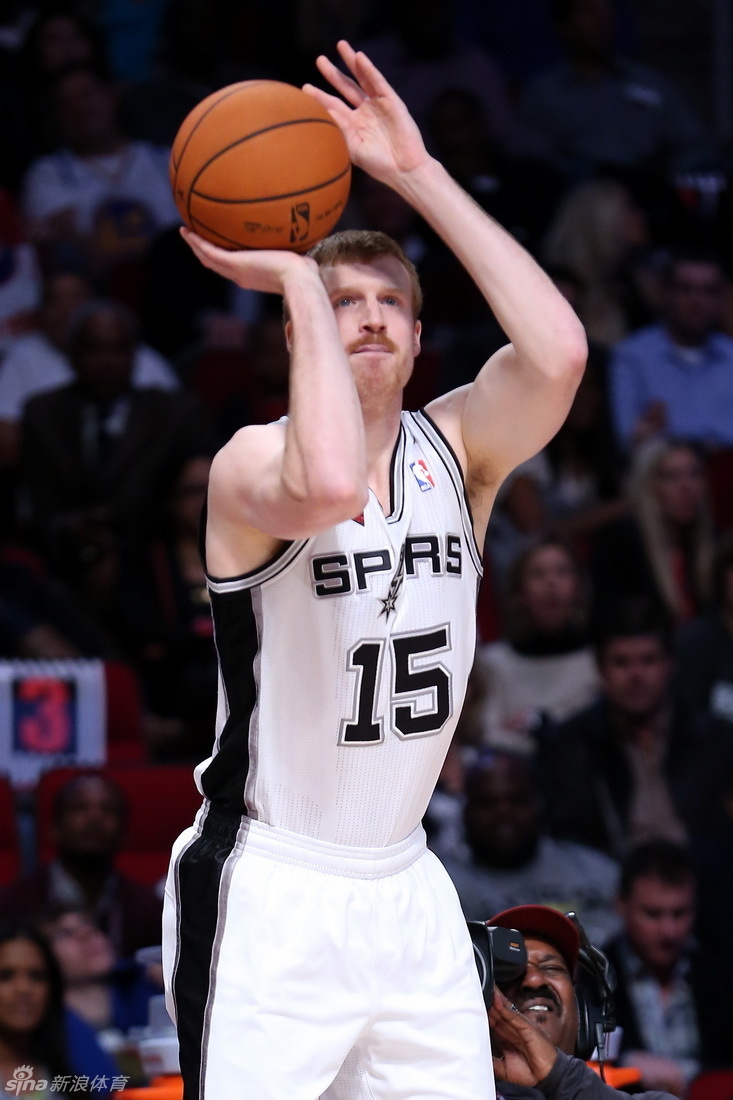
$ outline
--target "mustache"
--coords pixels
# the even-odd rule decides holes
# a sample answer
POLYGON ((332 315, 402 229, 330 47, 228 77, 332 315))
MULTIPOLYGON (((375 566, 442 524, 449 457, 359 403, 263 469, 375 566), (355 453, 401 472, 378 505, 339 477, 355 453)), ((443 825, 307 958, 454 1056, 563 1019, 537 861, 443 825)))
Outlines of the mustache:
POLYGON ((357 352, 361 347, 377 345, 383 347, 389 351, 394 352, 396 348, 392 341, 385 335, 376 334, 368 337, 363 337, 349 345, 348 352, 351 354, 357 352))
POLYGON ((530 989, 525 987, 521 988, 519 992, 514 998, 514 1002, 521 1012, 524 1003, 531 1000, 542 999, 550 1001, 559 1009, 562 1007, 559 997, 553 989, 547 985, 542 986, 530 989))

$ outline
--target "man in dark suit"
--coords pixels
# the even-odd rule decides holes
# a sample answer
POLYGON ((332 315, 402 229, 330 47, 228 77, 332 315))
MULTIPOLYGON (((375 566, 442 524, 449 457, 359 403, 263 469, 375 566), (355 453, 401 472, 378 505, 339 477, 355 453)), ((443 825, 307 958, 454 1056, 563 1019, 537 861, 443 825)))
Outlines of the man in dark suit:
POLYGON ((551 832, 559 838, 589 844, 620 860, 635 843, 662 836, 683 842, 704 814, 709 780, 731 755, 733 735, 731 726, 707 713, 690 714, 674 697, 671 633, 655 605, 641 597, 628 597, 609 608, 596 636, 596 655, 602 682, 599 700, 557 726, 540 746, 543 756, 541 771, 547 796, 551 832))
POLYGON ((211 449, 214 442, 199 404, 190 392, 132 387, 131 380, 137 333, 134 316, 120 303, 95 301, 82 308, 73 326, 68 353, 77 378, 72 383, 29 399, 24 411, 22 477, 27 496, 30 523, 52 565, 75 584, 114 551, 119 534, 145 534, 153 530, 171 475, 186 455, 211 449))
POLYGON ((622 864, 618 906, 625 928, 604 950, 616 973, 615 1006, 617 1023, 623 1030, 621 1062, 639 1068, 645 1088, 663 1088, 680 1097, 699 1070, 733 1065, 733 1016, 730 1010, 730 977, 721 972, 720 958, 700 949, 693 939, 696 904, 696 886, 692 861, 686 847, 667 840, 655 840, 635 847, 622 864))

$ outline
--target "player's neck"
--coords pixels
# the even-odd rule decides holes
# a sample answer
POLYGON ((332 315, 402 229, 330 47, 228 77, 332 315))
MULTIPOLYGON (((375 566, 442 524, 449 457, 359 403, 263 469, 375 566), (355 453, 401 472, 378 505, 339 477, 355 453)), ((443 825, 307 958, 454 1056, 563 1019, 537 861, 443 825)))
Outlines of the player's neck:
POLYGON ((396 405, 388 412, 381 408, 378 415, 370 415, 369 410, 364 408, 365 437, 367 461, 367 475, 369 487, 377 496, 386 514, 390 511, 390 473, 392 458, 399 434, 401 406, 396 405))

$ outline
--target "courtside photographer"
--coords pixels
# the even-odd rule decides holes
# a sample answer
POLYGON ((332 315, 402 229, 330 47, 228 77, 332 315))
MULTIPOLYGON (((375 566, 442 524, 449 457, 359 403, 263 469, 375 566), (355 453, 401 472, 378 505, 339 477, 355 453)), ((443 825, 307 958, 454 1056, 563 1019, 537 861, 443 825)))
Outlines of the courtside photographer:
MULTIPOLYGON (((489 1013, 498 1100, 607 1100, 632 1095, 607 1084, 586 1062, 596 1050, 602 1068, 607 1036, 613 1029, 613 975, 603 953, 588 941, 577 918, 537 904, 508 909, 487 920, 485 935, 479 922, 468 922, 489 1013)), ((646 1100, 670 1100, 669 1094, 655 1090, 636 1094, 646 1100)))

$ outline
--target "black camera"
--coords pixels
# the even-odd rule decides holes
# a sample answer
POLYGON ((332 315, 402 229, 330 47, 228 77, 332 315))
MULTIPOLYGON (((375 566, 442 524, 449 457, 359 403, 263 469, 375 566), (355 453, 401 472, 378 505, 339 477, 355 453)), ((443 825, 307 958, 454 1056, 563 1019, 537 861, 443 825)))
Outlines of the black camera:
POLYGON ((508 986, 522 977, 527 967, 527 953, 524 937, 519 931, 499 926, 490 926, 480 921, 467 921, 486 1006, 491 1006, 495 986, 508 986))

